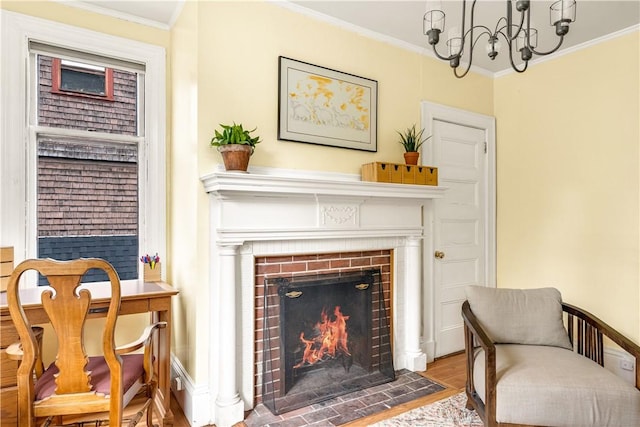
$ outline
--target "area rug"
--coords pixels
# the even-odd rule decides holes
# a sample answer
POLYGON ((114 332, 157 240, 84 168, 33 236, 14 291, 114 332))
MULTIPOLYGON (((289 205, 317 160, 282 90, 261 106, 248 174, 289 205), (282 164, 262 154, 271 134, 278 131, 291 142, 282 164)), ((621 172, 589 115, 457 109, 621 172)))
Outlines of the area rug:
POLYGON ((369 425, 372 427, 483 427, 483 424, 476 412, 465 408, 466 396, 464 391, 448 398, 417 408, 377 423, 369 425))

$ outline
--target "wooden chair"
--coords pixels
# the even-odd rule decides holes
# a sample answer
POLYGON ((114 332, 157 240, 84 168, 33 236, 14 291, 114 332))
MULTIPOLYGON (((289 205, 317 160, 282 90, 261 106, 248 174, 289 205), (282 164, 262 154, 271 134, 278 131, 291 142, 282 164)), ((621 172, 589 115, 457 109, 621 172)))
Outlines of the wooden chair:
POLYGON ((599 319, 586 311, 561 301, 560 293, 552 288, 521 290, 484 288, 473 286, 467 288, 467 298, 462 307, 464 327, 467 379, 466 386, 467 408, 476 410, 486 427, 503 426, 556 426, 569 425, 592 426, 640 426, 640 347, 599 319), (636 359, 635 387, 604 368, 604 335, 636 359))
POLYGON ((108 418, 109 426, 122 426, 124 409, 139 392, 145 399, 143 406, 130 421, 129 426, 135 426, 146 410, 148 427, 152 425, 153 403, 157 382, 153 372, 152 338, 154 330, 166 328, 166 322, 160 322, 147 326, 139 339, 131 343, 115 347, 114 332, 120 307, 120 280, 114 268, 105 260, 92 258, 68 261, 40 260, 27 260, 17 265, 10 278, 7 291, 7 299, 11 317, 18 331, 20 342, 11 346, 7 353, 13 358, 21 360, 17 374, 18 402, 18 418, 20 426, 34 427, 37 421, 45 420, 44 425, 67 423, 71 418, 75 424, 78 420, 108 418), (26 316, 21 303, 18 289, 21 276, 28 270, 35 270, 47 278, 50 288, 42 292, 41 301, 58 338, 58 349, 55 362, 43 370, 41 351, 29 320, 26 316), (106 311, 106 320, 102 336, 102 356, 87 356, 84 345, 84 326, 89 313, 92 296, 90 284, 80 288, 82 277, 89 269, 99 269, 107 273, 111 286, 111 297, 107 306, 98 308, 106 311), (127 354, 143 348, 145 353, 127 354))

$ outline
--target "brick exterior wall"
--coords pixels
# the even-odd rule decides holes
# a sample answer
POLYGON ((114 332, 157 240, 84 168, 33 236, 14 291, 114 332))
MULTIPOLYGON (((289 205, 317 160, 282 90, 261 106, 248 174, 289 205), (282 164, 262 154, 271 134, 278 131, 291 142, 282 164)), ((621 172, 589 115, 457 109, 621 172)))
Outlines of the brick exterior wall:
MULTIPOLYGON (((298 275, 319 274, 361 271, 376 268, 380 269, 384 302, 387 316, 387 323, 392 331, 391 294, 392 290, 391 281, 391 250, 378 250, 371 251, 322 254, 258 257, 255 261, 256 268, 255 287, 255 337, 254 342, 255 350, 254 355, 255 367, 254 393, 257 403, 262 402, 262 377, 258 374, 262 371, 265 330, 265 324, 269 324, 270 352, 273 361, 272 366, 279 366, 276 362, 280 355, 279 343, 279 313, 277 309, 279 297, 269 295, 267 299, 269 319, 265 320, 265 307, 264 303, 265 287, 265 278, 285 277, 289 278, 298 275)), ((380 325, 375 319, 372 326, 374 335, 379 334, 380 325)), ((274 389, 279 390, 280 384, 273 384, 274 389)), ((276 371, 273 375, 275 380, 280 376, 276 371)))

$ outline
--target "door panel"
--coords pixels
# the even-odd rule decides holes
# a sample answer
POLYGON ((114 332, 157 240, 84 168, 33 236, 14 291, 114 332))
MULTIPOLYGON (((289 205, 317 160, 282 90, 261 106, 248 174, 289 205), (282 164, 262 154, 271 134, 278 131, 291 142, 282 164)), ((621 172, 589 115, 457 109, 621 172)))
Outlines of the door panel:
POLYGON ((435 330, 435 357, 441 356, 462 350, 464 346, 460 310, 464 297, 464 288, 469 285, 484 285, 486 281, 485 262, 485 184, 485 130, 463 125, 434 120, 433 125, 433 163, 438 166, 439 185, 448 188, 445 198, 435 201, 434 228, 434 250, 444 253, 444 257, 434 258, 435 330))

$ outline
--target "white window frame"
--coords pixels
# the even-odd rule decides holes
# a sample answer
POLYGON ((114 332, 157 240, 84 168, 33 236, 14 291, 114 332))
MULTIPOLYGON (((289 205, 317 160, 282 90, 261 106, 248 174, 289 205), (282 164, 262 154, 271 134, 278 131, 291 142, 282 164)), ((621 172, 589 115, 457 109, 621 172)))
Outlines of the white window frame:
MULTIPOLYGON (((29 40, 36 40, 47 44, 114 57, 145 64, 144 107, 145 142, 139 150, 139 252, 151 251, 166 255, 166 52, 162 47, 100 33, 0 9, 1 28, 0 89, 0 246, 14 246, 14 264, 37 256, 35 162, 36 152, 28 121, 28 110, 30 101, 28 97, 29 40)), ((30 280, 28 286, 36 286, 30 280)), ((141 267, 139 277, 143 277, 141 267)))

